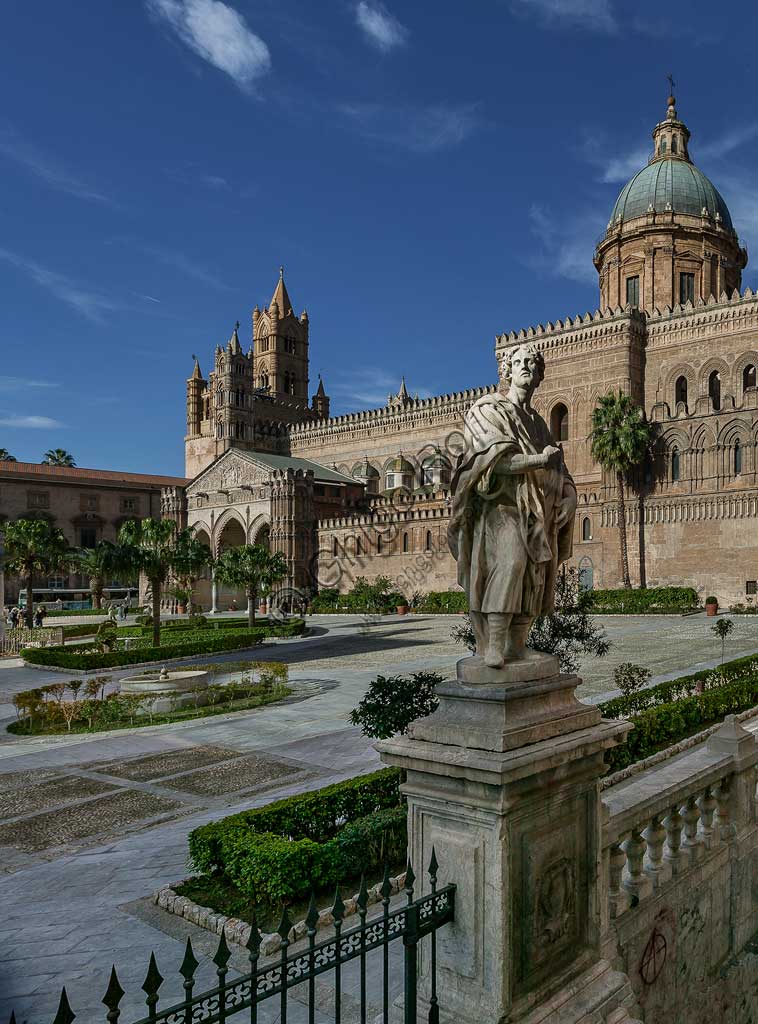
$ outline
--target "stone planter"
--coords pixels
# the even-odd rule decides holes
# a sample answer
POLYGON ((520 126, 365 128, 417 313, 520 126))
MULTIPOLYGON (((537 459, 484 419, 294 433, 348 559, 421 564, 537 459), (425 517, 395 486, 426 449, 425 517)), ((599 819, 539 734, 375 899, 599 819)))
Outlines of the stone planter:
POLYGON ((718 603, 706 603, 705 607, 707 616, 716 616, 718 612, 718 603))
POLYGON ((408 605, 398 605, 396 609, 398 615, 403 615, 407 614, 408 610, 408 605))

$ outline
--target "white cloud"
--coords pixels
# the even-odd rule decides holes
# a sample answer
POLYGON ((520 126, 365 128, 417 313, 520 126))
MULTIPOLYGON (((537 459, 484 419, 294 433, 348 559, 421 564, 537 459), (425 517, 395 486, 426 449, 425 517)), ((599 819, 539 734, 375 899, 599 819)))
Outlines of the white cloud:
POLYGON ((28 379, 11 376, 0 376, 0 392, 10 392, 25 391, 31 388, 54 388, 58 386, 57 382, 42 380, 28 379))
POLYGON ((102 322, 104 313, 117 309, 120 305, 114 299, 86 288, 64 275, 51 270, 36 262, 9 250, 0 248, 0 259, 16 267, 38 284, 59 299, 72 307, 94 322, 102 322))
POLYGON ((0 426, 11 428, 38 429, 54 429, 62 428, 64 424, 54 419, 45 416, 27 415, 19 415, 9 414, 0 418, 0 426))
POLYGON ((528 17, 533 16, 546 27, 560 30, 570 27, 585 29, 603 34, 615 34, 619 28, 617 18, 611 0, 512 0, 511 9, 517 14, 528 17))
POLYGON ((701 159, 707 160, 726 156, 742 146, 758 137, 758 121, 730 129, 721 136, 703 144, 695 146, 697 156, 701 159))
POLYGON ((478 104, 449 104, 443 103, 431 106, 398 108, 374 104, 342 104, 338 109, 349 121, 358 133, 368 140, 396 146, 420 154, 431 153, 459 144, 479 126, 478 104))
POLYGON ((104 204, 113 203, 109 197, 73 174, 53 158, 39 151, 17 137, 14 133, 6 131, 0 135, 0 154, 8 159, 13 161, 29 173, 54 188, 78 198, 104 204))
POLYGON ((595 213, 560 220, 548 207, 534 203, 529 211, 530 228, 538 243, 538 249, 532 260, 533 264, 546 272, 585 284, 597 284, 597 274, 592 261, 596 239, 602 231, 602 226, 595 213))
POLYGON ((189 277, 202 283, 223 290, 228 290, 229 286, 219 277, 200 263, 181 252, 154 245, 140 245, 141 250, 164 264, 175 268, 189 277))
POLYGON ((406 44, 409 34, 408 29, 397 20, 387 9, 384 5, 376 0, 360 0, 355 7, 355 14, 356 22, 368 41, 382 52, 387 53, 406 44))
MULTIPOLYGON (((358 408, 374 408, 386 406, 389 394, 395 395, 399 391, 401 382, 399 378, 388 374, 380 368, 370 367, 354 372, 347 371, 337 372, 331 384, 325 386, 334 403, 347 410, 358 408)), ((407 384, 410 395, 426 399, 434 393, 425 388, 417 389, 407 384)))
POLYGON ((270 52, 265 42, 249 28, 244 18, 232 7, 218 0, 145 0, 148 11, 157 19, 168 25, 189 48, 213 66, 229 75, 241 89, 248 91, 254 82, 271 68, 270 52))

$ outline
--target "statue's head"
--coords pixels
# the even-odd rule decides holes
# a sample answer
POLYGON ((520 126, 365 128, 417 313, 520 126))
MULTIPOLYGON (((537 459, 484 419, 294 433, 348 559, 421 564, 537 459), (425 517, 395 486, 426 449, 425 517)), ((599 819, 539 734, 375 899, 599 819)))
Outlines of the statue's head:
POLYGON ((545 377, 545 363, 543 355, 533 343, 527 343, 506 351, 500 358, 500 372, 502 381, 507 387, 514 383, 518 386, 536 389, 545 377))

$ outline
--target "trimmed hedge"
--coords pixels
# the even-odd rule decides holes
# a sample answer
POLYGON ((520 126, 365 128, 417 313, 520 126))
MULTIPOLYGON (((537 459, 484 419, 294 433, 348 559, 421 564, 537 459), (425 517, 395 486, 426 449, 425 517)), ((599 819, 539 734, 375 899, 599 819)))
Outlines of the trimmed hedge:
POLYGON ((689 587, 660 587, 656 588, 599 590, 589 591, 591 598, 591 611, 596 614, 617 614, 674 613, 692 610, 698 607, 697 591, 689 587))
POLYGON ((463 591, 447 591, 443 592, 430 592, 424 596, 414 610, 426 613, 436 614, 468 612, 468 605, 466 595, 463 591))
POLYGON ((606 762, 613 773, 720 721, 728 714, 737 714, 758 705, 758 656, 748 656, 730 661, 720 670, 702 671, 661 684, 633 694, 612 699, 598 706, 605 717, 616 719, 628 718, 635 728, 627 735, 626 744, 606 751, 606 762), (704 692, 697 692, 699 683, 704 692))
POLYGON ((297 899, 307 895, 311 888, 337 883, 347 877, 374 870, 388 861, 404 860, 406 845, 406 810, 399 793, 399 769, 387 769, 237 814, 195 829, 189 836, 190 859, 195 870, 212 875, 224 874, 236 887, 251 897, 273 903, 297 899))

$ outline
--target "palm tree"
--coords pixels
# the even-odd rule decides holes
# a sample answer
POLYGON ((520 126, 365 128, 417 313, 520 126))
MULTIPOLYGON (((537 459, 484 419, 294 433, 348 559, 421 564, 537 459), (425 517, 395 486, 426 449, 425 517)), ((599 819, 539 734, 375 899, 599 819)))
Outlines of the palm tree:
POLYGON ((286 560, 281 552, 272 553, 261 545, 246 544, 228 550, 222 553, 216 563, 216 578, 223 583, 244 589, 248 602, 248 623, 250 627, 254 626, 255 618, 255 604, 262 588, 267 588, 285 578, 288 572, 286 560))
POLYGON ((0 462, 15 462, 17 461, 16 457, 11 454, 6 448, 0 448, 0 462))
POLYGON ((104 589, 107 579, 116 575, 120 567, 119 562, 119 551, 115 545, 107 541, 101 541, 93 548, 82 548, 75 554, 75 563, 77 570, 88 578, 94 608, 101 608, 104 589))
POLYGON ((142 573, 146 578, 151 592, 152 608, 153 646, 160 647, 160 620, 162 590, 176 563, 177 557, 177 525, 171 520, 146 519, 128 521, 121 526, 118 537, 118 552, 116 558, 116 569, 120 574, 127 575, 142 573))
POLYGON ((44 456, 42 464, 54 466, 75 467, 76 463, 72 455, 63 449, 58 448, 48 450, 44 456))
POLYGON ((27 597, 25 616, 28 628, 33 627, 33 591, 35 575, 49 576, 61 572, 73 562, 72 553, 62 531, 51 524, 47 519, 20 519, 5 525, 5 570, 18 576, 24 581, 27 597))
POLYGON ((622 566, 623 587, 631 588, 625 515, 625 481, 629 473, 642 462, 650 444, 651 429, 645 418, 643 409, 629 396, 620 391, 600 397, 593 411, 590 437, 592 457, 608 472, 615 474, 617 486, 618 519, 622 566))
POLYGON ((203 569, 212 564, 213 559, 209 546, 196 537, 192 528, 179 531, 176 540, 176 548, 174 564, 174 572, 177 582, 177 597, 180 593, 185 597, 190 615, 192 611, 192 599, 195 580, 199 577, 203 569))

